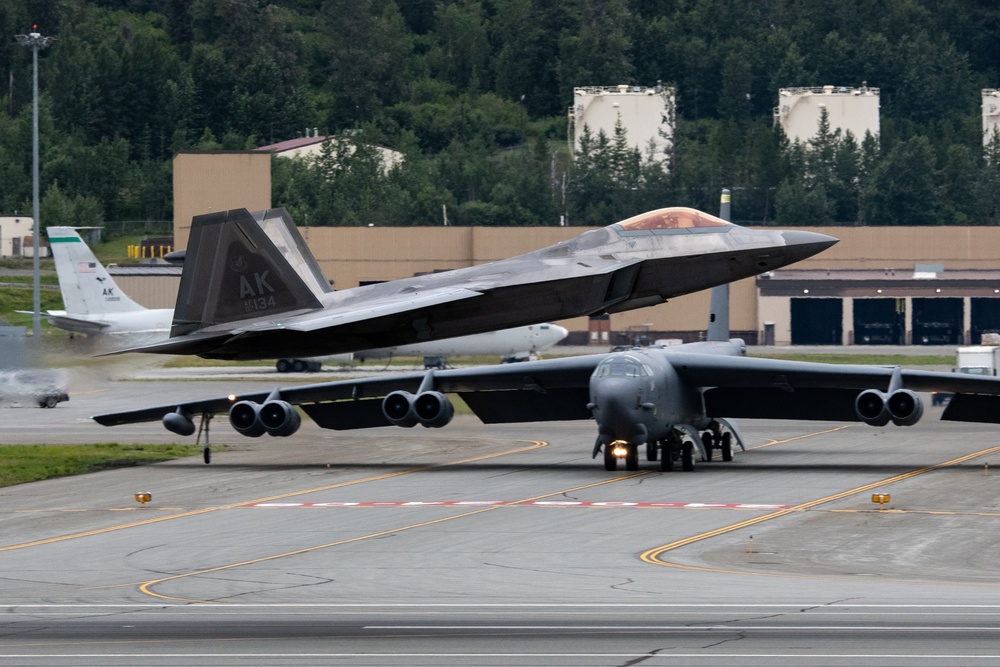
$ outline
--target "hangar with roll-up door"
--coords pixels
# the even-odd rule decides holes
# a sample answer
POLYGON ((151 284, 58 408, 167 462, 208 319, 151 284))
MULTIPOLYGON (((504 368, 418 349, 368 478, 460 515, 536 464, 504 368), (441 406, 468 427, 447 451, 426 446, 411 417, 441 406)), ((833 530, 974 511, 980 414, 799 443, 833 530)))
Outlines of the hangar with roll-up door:
POLYGON ((877 270, 857 269, 824 270, 786 269, 763 275, 756 279, 762 310, 770 319, 776 344, 881 345, 955 345, 978 344, 983 333, 1000 331, 1000 270, 982 269, 945 269, 943 265, 918 264, 908 270, 900 269, 877 270))

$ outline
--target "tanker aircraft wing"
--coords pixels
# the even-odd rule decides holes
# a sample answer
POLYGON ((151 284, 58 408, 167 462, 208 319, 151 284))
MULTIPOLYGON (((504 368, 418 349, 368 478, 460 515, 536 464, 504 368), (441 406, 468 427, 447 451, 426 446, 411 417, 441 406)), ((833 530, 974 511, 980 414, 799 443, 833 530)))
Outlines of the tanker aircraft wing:
POLYGON ((811 232, 744 228, 690 208, 667 208, 645 213, 537 251, 482 265, 334 292, 284 209, 254 212, 240 209, 194 217, 169 339, 161 343, 124 350, 233 359, 304 358, 443 339, 585 315, 618 312, 661 303, 667 299, 778 268, 813 255, 835 243, 837 239, 811 232))

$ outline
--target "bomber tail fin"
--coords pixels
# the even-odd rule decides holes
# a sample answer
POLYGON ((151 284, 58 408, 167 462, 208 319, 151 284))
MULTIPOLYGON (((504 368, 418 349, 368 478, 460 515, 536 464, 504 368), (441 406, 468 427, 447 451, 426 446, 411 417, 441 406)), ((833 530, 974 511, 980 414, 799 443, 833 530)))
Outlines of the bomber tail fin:
POLYGON ((330 288, 317 263, 284 209, 274 209, 251 214, 246 208, 193 217, 170 337, 189 334, 209 327, 297 311, 315 310, 322 307, 319 296, 330 288))
POLYGON ((706 341, 730 341, 729 301, 730 295, 729 284, 724 284, 712 288, 710 306, 710 313, 706 341))
POLYGON ((66 312, 75 315, 100 315, 146 310, 143 306, 133 301, 119 289, 116 283, 80 236, 75 228, 69 227, 52 226, 47 228, 51 251, 53 256, 66 312))
MULTIPOLYGON (((709 322, 707 332, 707 341, 728 341, 730 337, 730 286, 728 282, 714 287, 711 293, 709 322)), ((723 189, 720 204, 720 219, 731 222, 731 206, 730 193, 729 189, 723 189)))

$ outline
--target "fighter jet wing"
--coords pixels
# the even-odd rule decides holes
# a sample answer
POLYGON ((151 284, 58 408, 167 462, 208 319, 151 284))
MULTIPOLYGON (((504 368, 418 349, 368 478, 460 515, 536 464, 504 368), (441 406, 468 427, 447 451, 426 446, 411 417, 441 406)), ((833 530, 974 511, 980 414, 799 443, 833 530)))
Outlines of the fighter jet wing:
POLYGON ((328 310, 303 318, 299 321, 293 320, 279 324, 269 322, 236 329, 232 333, 237 334, 258 330, 282 329, 307 332, 323 329, 331 330, 331 335, 336 335, 336 327, 368 320, 420 311, 421 309, 480 296, 481 292, 475 290, 460 288, 444 288, 427 290, 406 295, 395 295, 383 297, 367 303, 363 306, 328 310))

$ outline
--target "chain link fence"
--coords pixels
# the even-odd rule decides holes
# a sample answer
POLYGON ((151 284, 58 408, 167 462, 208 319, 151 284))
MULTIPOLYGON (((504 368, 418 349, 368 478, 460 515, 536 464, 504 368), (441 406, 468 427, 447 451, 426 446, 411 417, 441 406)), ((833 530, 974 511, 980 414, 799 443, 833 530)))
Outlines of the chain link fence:
POLYGON ((145 236, 168 237, 173 236, 173 221, 143 221, 104 221, 100 240, 104 241, 125 236, 145 236))

